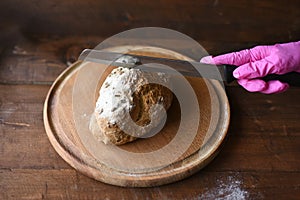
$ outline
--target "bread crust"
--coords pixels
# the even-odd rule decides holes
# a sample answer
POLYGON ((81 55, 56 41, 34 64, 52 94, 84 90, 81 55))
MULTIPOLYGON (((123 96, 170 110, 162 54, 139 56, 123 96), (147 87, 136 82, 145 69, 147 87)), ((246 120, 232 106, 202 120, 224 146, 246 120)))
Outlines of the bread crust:
MULTIPOLYGON (((124 112, 129 112, 133 122, 142 127, 151 123, 150 108, 156 104, 159 104, 163 106, 165 110, 168 110, 171 105, 173 97, 171 90, 162 85, 170 86, 170 81, 168 76, 164 74, 154 75, 149 76, 143 72, 138 71, 136 72, 132 71, 128 72, 127 69, 121 69, 114 69, 104 82, 100 90, 100 94, 98 98, 96 107, 94 112, 96 121, 100 131, 93 133, 97 139, 107 144, 110 143, 117 145, 121 145, 136 140, 137 137, 127 134, 122 130, 120 129, 118 121, 119 116, 124 112), (129 78, 123 76, 132 76, 132 73, 138 73, 137 81, 129 81, 126 83, 128 87, 124 87, 124 90, 129 89, 133 91, 129 92, 120 90, 119 92, 113 90, 117 90, 114 87, 102 89, 109 83, 107 82, 116 84, 116 81, 121 81, 118 77, 119 71, 124 79, 129 78), (124 101, 124 104, 130 102, 129 108, 121 104, 117 107, 125 107, 122 109, 115 109, 113 108, 105 113, 104 109, 107 109, 107 104, 103 103, 105 95, 109 93, 111 98, 110 101, 124 101), (154 82, 161 82, 164 85, 153 83, 153 79, 159 79, 154 82), (121 92, 124 92, 117 96, 113 96, 121 92), (127 98, 126 94, 131 94, 127 98), (107 79, 114 79, 108 81, 107 79)), ((137 69, 129 69, 133 71, 137 69)))

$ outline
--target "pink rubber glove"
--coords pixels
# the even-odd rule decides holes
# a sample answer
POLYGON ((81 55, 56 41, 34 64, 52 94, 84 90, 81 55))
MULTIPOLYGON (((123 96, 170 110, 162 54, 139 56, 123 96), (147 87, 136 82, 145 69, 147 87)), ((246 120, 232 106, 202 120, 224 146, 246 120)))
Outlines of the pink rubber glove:
POLYGON ((276 80, 266 82, 258 78, 265 76, 269 74, 283 74, 294 71, 300 73, 300 41, 297 42, 294 42, 282 44, 278 44, 271 46, 257 46, 251 49, 248 49, 237 52, 230 53, 214 57, 210 56, 202 58, 200 62, 211 64, 227 64, 239 66, 233 73, 234 77, 238 79, 237 82, 247 90, 251 92, 259 92, 267 94, 285 92, 289 87, 289 85, 276 80))

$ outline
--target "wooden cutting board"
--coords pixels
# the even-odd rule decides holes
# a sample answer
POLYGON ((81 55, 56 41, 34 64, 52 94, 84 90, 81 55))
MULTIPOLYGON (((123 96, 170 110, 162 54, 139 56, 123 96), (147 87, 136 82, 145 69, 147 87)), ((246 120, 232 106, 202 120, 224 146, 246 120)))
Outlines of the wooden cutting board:
MULTIPOLYGON (((191 175, 209 163, 216 155, 228 129, 230 116, 230 110, 226 93, 218 81, 189 77, 185 77, 196 94, 200 112, 200 118, 195 118, 199 124, 194 132, 187 130, 179 136, 178 131, 182 120, 180 106, 177 98, 175 98, 168 112, 167 120, 163 128, 153 137, 142 139, 120 146, 106 145, 96 140, 90 130, 90 123, 100 87, 106 75, 99 76, 106 68, 100 64, 87 62, 76 62, 62 73, 53 84, 47 96, 44 107, 44 123, 47 134, 51 143, 60 156, 73 167, 84 174, 97 180, 107 183, 121 186, 142 187, 155 186, 173 182, 191 175), (181 142, 187 141, 188 146, 179 144, 172 145, 179 137, 181 142), (170 159, 174 154, 179 155, 174 159, 170 159), (185 150, 179 153, 179 149, 185 150)), ((122 46, 109 50, 120 52, 127 52, 129 48, 132 53, 153 56, 190 60, 189 58, 172 51, 155 47, 131 46, 122 46)), ((185 122, 188 127, 196 124, 192 119, 185 122)))

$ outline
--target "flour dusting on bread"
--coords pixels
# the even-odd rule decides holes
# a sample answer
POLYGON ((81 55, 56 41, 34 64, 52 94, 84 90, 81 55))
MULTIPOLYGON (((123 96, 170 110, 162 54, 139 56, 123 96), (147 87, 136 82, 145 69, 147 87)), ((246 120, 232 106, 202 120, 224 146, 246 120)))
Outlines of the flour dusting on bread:
MULTIPOLYGON (((132 69, 119 67, 112 70, 105 80, 99 92, 99 97, 96 103, 95 116, 98 125, 101 131, 97 133, 93 133, 97 138, 105 143, 122 144, 135 140, 137 138, 124 132, 119 128, 126 126, 128 115, 130 113, 132 120, 142 127, 140 135, 145 134, 152 128, 146 125, 150 123, 150 117, 149 115, 150 107, 160 102, 166 110, 170 107, 172 100, 172 92, 162 85, 170 86, 170 77, 163 73, 156 73, 144 72, 139 69, 132 69)), ((163 111, 161 109, 153 110, 152 116, 156 116, 151 123, 155 125, 159 123, 160 115, 163 111)))

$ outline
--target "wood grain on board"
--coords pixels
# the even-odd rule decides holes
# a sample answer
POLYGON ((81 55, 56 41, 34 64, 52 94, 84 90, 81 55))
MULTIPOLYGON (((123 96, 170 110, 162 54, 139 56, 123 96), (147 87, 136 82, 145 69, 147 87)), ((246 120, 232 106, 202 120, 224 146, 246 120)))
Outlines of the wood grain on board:
MULTIPOLYGON (((47 97, 44 109, 45 128, 50 141, 56 150, 68 163, 81 172, 93 178, 113 185, 143 187, 155 186, 173 182, 188 176, 207 165, 216 155, 222 142, 226 135, 228 127, 230 112, 227 98, 220 84, 216 81, 205 81, 199 78, 187 77, 188 84, 190 84, 196 94, 197 102, 189 101, 190 106, 180 107, 178 102, 174 101, 168 113, 168 118, 163 129, 150 138, 137 140, 117 148, 113 145, 106 145, 96 140, 91 134, 89 125, 98 95, 99 87, 99 74, 106 73, 105 66, 97 63, 85 63, 77 62, 72 65, 56 80, 47 97), (202 116, 198 119, 192 114, 198 114, 197 105, 202 116), (179 129, 179 123, 181 127, 181 133, 179 129), (193 130, 193 126, 197 129, 193 130)), ((151 56, 155 53, 170 58, 178 58, 177 53, 164 49, 127 46, 126 48, 122 47, 114 47, 116 51, 121 52, 129 48, 131 52, 151 56)), ((175 88, 175 81, 183 83, 176 77, 172 77, 175 88)), ((190 98, 194 98, 189 93, 185 93, 190 98)), ((175 95, 182 95, 182 92, 175 95)))

